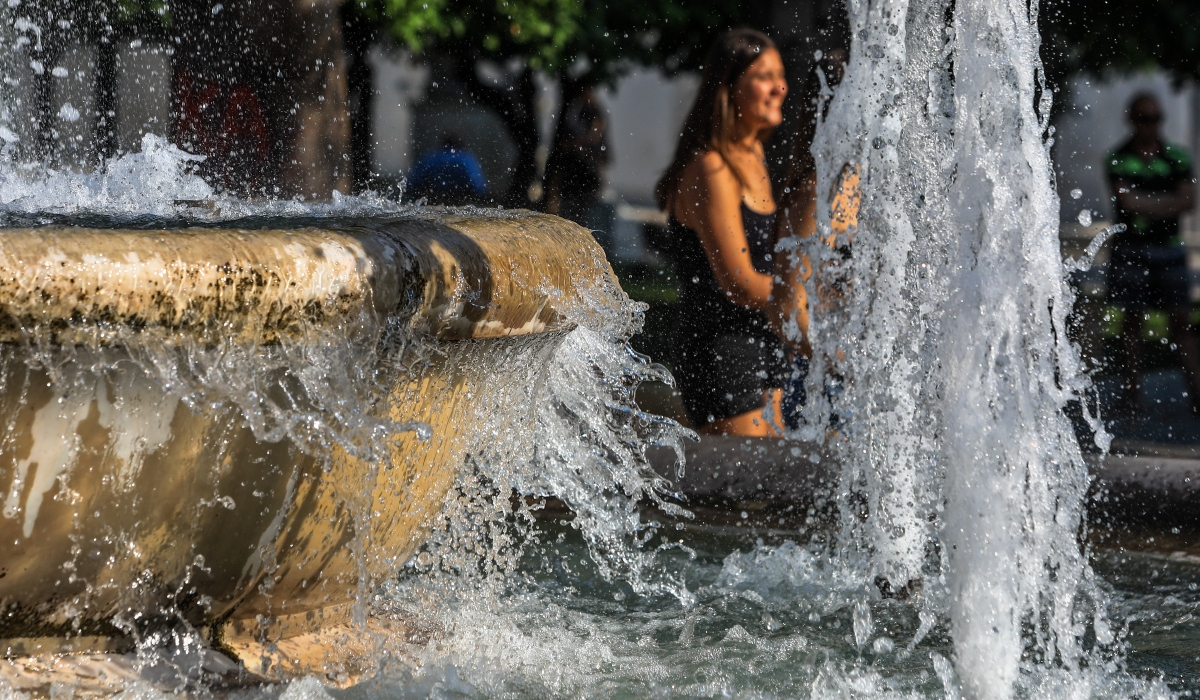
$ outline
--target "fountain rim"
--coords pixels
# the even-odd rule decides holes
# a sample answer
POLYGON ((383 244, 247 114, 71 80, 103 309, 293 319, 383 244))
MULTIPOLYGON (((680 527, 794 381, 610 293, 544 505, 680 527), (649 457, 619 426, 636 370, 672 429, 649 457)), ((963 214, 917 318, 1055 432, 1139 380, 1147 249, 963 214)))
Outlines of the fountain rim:
POLYGON ((437 209, 375 216, 261 218, 211 222, 162 222, 162 227, 114 228, 66 224, 0 229, 0 343, 45 339, 58 344, 118 344, 130 340, 129 332, 192 336, 208 343, 228 341, 271 344, 350 324, 399 325, 439 341, 517 336, 570 330, 588 307, 586 287, 617 281, 601 250, 586 229, 558 217, 527 211, 437 209))

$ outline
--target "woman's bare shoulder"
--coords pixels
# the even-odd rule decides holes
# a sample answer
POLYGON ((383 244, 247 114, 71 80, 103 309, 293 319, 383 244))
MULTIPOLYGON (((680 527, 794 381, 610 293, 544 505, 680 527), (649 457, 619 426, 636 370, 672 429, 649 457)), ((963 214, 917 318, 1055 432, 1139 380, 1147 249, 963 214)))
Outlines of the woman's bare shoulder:
POLYGON ((708 151, 698 154, 691 159, 682 172, 677 193, 671 204, 673 214, 683 223, 696 230, 707 228, 703 217, 698 218, 700 209, 716 205, 721 208, 736 207, 741 196, 738 182, 732 171, 720 154, 714 151, 708 151))
POLYGON ((710 188, 715 186, 720 187, 731 184, 736 185, 737 179, 733 171, 722 155, 714 150, 708 150, 698 154, 685 166, 682 179, 693 185, 704 185, 710 188))
POLYGON ((709 150, 698 155, 694 162, 701 171, 705 177, 732 177, 732 170, 724 157, 718 152, 714 150, 709 150))

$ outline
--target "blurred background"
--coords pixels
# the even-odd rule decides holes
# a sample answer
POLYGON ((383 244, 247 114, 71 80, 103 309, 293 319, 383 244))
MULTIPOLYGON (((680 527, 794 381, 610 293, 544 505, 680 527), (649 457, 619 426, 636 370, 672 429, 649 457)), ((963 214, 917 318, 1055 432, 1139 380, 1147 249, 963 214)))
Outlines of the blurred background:
MULTIPOLYGON (((9 158, 75 170, 96 168, 115 155, 139 150, 143 134, 154 133, 206 158, 199 169, 216 188, 243 197, 297 197, 315 201, 368 190, 414 202, 538 209, 566 216, 594 230, 631 296, 648 304, 646 330, 635 345, 656 359, 669 359, 668 324, 676 294, 670 263, 661 252, 664 218, 652 203, 651 189, 669 160, 698 82, 696 71, 712 38, 731 27, 748 25, 769 33, 781 48, 794 89, 822 55, 849 48, 849 35, 841 0, 275 0, 9 0, 0 31, 8 52, 1 124, 9 158)), ((1200 15, 1193 0, 1111 0, 1099 8, 1084 0, 1060 0, 1040 3, 1045 78, 1054 100, 1054 155, 1060 194, 1064 255, 1077 256, 1114 217, 1103 157, 1127 138, 1126 103, 1137 92, 1151 91, 1163 105, 1162 135, 1194 154, 1200 151, 1200 15)), ((1200 423, 1189 415, 1164 316, 1152 311, 1145 329, 1146 414, 1112 418, 1112 428, 1127 439, 1200 443, 1200 423)), ((1094 269, 1072 278, 1080 296, 1075 325, 1077 338, 1098 374, 1101 400, 1117 391, 1111 360, 1122 328, 1121 312, 1105 303, 1105 251, 1094 269)), ((1193 302, 1200 301, 1200 218, 1194 212, 1183 218, 1183 240, 1189 252, 1193 302)), ((769 167, 777 178, 786 171, 796 105, 790 102, 786 122, 768 144, 769 167)), ((646 403, 684 420, 667 387, 645 387, 646 403)))

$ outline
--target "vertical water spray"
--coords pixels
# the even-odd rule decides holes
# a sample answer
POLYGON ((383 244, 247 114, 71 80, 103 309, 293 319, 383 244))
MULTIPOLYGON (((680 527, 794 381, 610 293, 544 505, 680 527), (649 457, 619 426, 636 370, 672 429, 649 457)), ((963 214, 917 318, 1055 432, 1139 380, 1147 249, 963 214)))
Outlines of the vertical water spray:
MULTIPOLYGON (((1085 626, 1072 619, 1078 596, 1089 595, 1090 570, 1077 542, 1088 475, 1065 408, 1087 382, 1076 351, 1066 337, 1066 317, 1074 298, 1065 280, 1058 239, 1058 209, 1049 156, 1049 105, 1038 52, 1037 4, 1020 0, 864 0, 848 3, 853 46, 844 78, 815 139, 821 238, 833 235, 830 210, 839 181, 856 170, 863 198, 852 240, 811 247, 817 270, 812 283, 815 382, 836 378, 841 392, 811 386, 805 438, 830 439, 843 464, 843 542, 849 555, 865 555, 880 588, 895 590, 917 580, 945 604, 956 652, 955 667, 965 697, 1009 698, 1020 683, 1023 660, 1073 670, 1085 661, 1080 642, 1085 626), (826 433, 833 415, 838 431, 826 433)), ((1107 641, 1103 623, 1096 619, 1097 639, 1107 641)))

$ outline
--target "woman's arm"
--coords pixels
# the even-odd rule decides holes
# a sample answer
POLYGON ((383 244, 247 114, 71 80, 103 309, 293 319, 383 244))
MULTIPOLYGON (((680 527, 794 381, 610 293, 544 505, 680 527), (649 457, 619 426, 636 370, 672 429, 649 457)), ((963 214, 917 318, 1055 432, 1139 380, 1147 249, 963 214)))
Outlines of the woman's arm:
POLYGON ((742 187, 720 154, 710 152, 700 156, 685 171, 678 196, 677 219, 696 231, 718 284, 731 300, 740 305, 764 312, 770 312, 773 276, 757 272, 753 266, 741 217, 742 187))
POLYGON ((1120 207, 1127 212, 1161 218, 1170 218, 1178 216, 1191 210, 1194 205, 1193 184, 1189 181, 1182 182, 1175 192, 1158 194, 1140 193, 1126 181, 1118 179, 1113 184, 1120 207))

